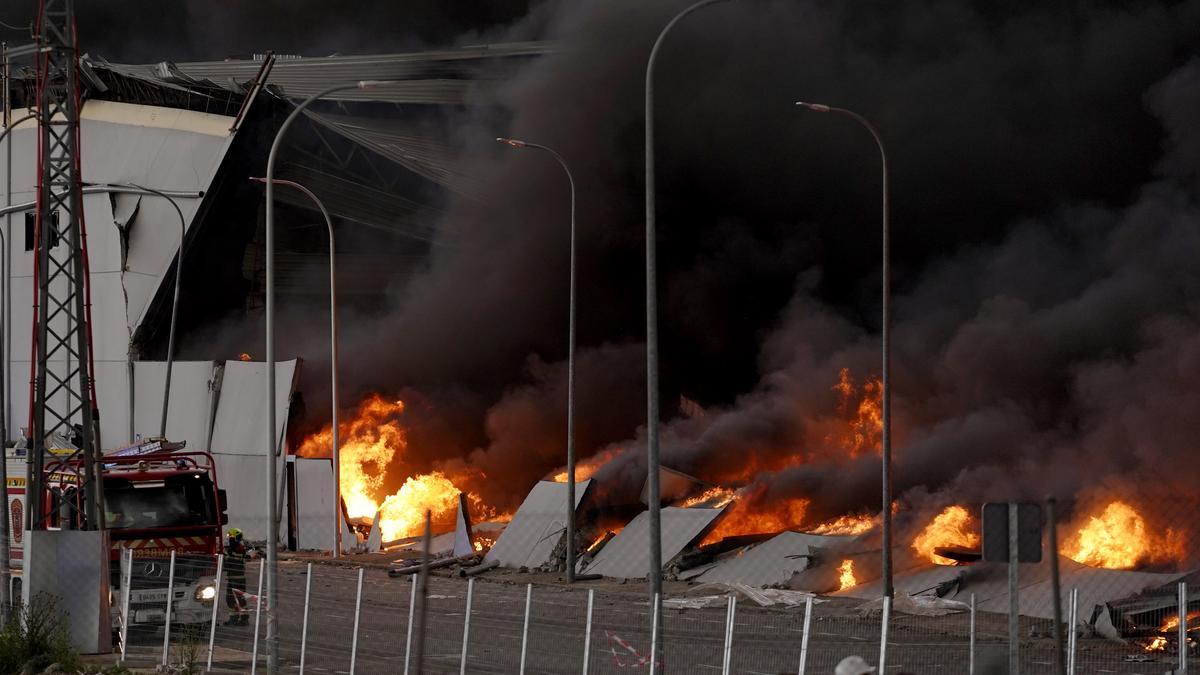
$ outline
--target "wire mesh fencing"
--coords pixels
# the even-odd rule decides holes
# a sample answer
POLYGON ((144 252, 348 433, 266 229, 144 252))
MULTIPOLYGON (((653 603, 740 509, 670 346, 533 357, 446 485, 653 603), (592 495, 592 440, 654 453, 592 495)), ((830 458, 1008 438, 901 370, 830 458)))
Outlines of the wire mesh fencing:
MULTIPOLYGON (((452 577, 447 570, 428 576, 425 596, 417 597, 415 575, 391 578, 383 568, 293 559, 280 561, 277 607, 266 605, 260 583, 264 570, 260 559, 234 561, 218 556, 143 557, 126 551, 114 569, 112 625, 119 658, 136 667, 166 667, 174 672, 267 672, 267 619, 274 615, 281 672, 393 673, 752 673, 831 673, 842 659, 855 655, 874 665, 886 657, 887 673, 1007 673, 1010 650, 1006 595, 967 593, 915 605, 902 590, 885 614, 883 601, 848 597, 791 595, 788 602, 764 606, 736 588, 700 597, 679 585, 663 603, 661 626, 641 586, 529 584, 500 579, 452 577)), ((1088 578, 1065 574, 1061 601, 1066 672, 1163 673, 1178 668, 1182 654, 1195 654, 1200 618, 1200 590, 1186 575, 1124 595, 1112 586, 1099 594, 1071 581, 1088 578)), ((1054 620, 1042 617, 1042 589, 1034 579, 1021 589, 1017 652, 1020 673, 1056 673, 1054 620)))

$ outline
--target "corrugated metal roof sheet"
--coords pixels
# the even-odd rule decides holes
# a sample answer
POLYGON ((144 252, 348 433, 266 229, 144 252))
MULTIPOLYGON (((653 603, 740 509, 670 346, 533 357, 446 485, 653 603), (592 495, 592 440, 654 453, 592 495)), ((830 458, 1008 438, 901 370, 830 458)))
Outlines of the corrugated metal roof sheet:
MULTIPOLYGON (((896 590, 911 594, 932 593, 937 586, 943 586, 942 596, 964 602, 974 594, 979 611, 1007 613, 1009 601, 1006 563, 977 563, 962 566, 942 566, 930 565, 896 574, 894 581, 896 590)), ((1183 577, 1185 573, 1157 573, 1093 568, 1060 556, 1059 562, 1061 584, 1064 595, 1072 589, 1079 588, 1080 621, 1090 621, 1095 606, 1129 597, 1149 588, 1161 586, 1183 577)), ((1052 585, 1048 560, 1041 563, 1020 565, 1018 592, 1019 613, 1025 616, 1053 619, 1052 585)), ((853 587, 837 595, 866 599, 878 598, 882 591, 881 582, 877 581, 853 587)))
POLYGON ((851 537, 836 537, 788 531, 780 534, 766 541, 743 550, 738 554, 725 558, 695 579, 700 582, 729 583, 742 583, 750 586, 763 587, 787 582, 793 574, 808 567, 811 549, 829 547, 847 542, 851 537))
MULTIPOLYGON (((604 576, 618 578, 643 578, 648 575, 650 560, 649 518, 647 512, 642 512, 599 552, 585 571, 590 574, 600 574, 604 576)), ((667 507, 661 510, 661 559, 664 567, 682 551, 705 534, 723 513, 726 507, 716 509, 667 507)))
MULTIPOLYGON (((567 484, 550 481, 539 481, 530 492, 496 542, 485 556, 486 563, 497 559, 503 567, 536 567, 547 563, 565 531, 565 506, 567 502, 567 484)), ((582 501, 591 483, 591 479, 576 483, 576 509, 582 501)))

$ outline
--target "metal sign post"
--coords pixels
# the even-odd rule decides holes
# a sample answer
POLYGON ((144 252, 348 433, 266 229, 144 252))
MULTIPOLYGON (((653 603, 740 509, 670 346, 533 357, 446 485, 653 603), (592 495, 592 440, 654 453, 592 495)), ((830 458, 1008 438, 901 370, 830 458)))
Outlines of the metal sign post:
POLYGON ((1008 503, 1008 577, 1009 611, 1008 623, 1009 639, 1009 675, 1019 675, 1019 567, 1018 556, 1014 554, 1018 549, 1019 540, 1018 527, 1019 518, 1018 513, 1018 505, 1014 503, 1008 503))
POLYGON ((1012 503, 989 503, 984 505, 982 518, 983 528, 983 559, 988 562, 1008 562, 1009 621, 1009 675, 1019 675, 1019 562, 1037 563, 1042 559, 1042 510, 1039 504, 1012 503))

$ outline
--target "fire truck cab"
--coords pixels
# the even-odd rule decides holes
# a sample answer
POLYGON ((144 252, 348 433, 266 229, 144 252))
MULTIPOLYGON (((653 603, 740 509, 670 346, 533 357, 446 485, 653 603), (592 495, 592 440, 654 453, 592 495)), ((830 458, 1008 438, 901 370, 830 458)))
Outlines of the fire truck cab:
MULTIPOLYGON (((127 549, 132 553, 129 598, 129 625, 160 626, 164 623, 172 552, 176 555, 171 620, 173 624, 198 624, 210 621, 213 603, 217 601, 216 558, 223 546, 222 527, 227 521, 224 492, 218 486, 215 462, 209 453, 174 451, 183 445, 153 439, 104 457, 100 469, 103 485, 105 527, 111 540, 110 563, 114 626, 118 623, 123 595, 122 557, 127 549)), ((83 527, 78 467, 70 463, 46 460, 47 513, 51 514, 46 527, 72 529, 83 527)), ((25 483, 27 465, 23 450, 17 449, 7 457, 9 514, 14 540, 11 556, 15 578, 18 574, 22 553, 24 514, 28 507, 25 483)))

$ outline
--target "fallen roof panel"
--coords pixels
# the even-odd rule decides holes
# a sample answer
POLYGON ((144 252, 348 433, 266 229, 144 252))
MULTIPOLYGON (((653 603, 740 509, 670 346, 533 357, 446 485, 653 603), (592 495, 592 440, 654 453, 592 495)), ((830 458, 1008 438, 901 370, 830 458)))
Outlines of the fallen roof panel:
MULTIPOLYGON (((596 557, 586 569, 586 573, 618 578, 643 578, 648 575, 650 562, 649 527, 648 512, 642 512, 599 552, 596 557)), ((661 510, 661 562, 665 566, 688 546, 699 539, 713 527, 726 508, 690 508, 666 507, 661 510)))
POLYGON ((744 549, 738 554, 725 558, 696 578, 697 581, 709 583, 741 583, 749 586, 760 587, 786 583, 794 574, 808 567, 812 548, 826 548, 843 543, 851 538, 786 531, 766 541, 744 549))
MULTIPOLYGON (((940 596, 966 602, 974 594, 979 611, 1007 613, 1009 602, 1008 594, 1007 565, 1002 563, 978 563, 959 566, 944 566, 930 565, 896 574, 894 582, 896 590, 912 595, 936 593, 940 596)), ((1154 573, 1093 568, 1060 556, 1060 578, 1064 596, 1072 589, 1079 589, 1080 621, 1090 621, 1094 607, 1130 597, 1150 588, 1161 586, 1181 578, 1185 573, 1154 573)), ((1019 571, 1018 592, 1019 613, 1023 616, 1053 619, 1052 584, 1049 565, 1044 561, 1037 564, 1022 564, 1019 571)), ((882 591, 881 581, 874 581, 845 590, 838 595, 866 599, 878 598, 882 591)))
MULTIPOLYGON (((548 563, 556 547, 565 532, 565 506, 567 502, 567 484, 550 481, 539 481, 529 493, 496 542, 485 556, 485 562, 499 561, 502 567, 536 567, 548 563)), ((577 483, 575 506, 577 510, 592 482, 590 479, 577 483)))

